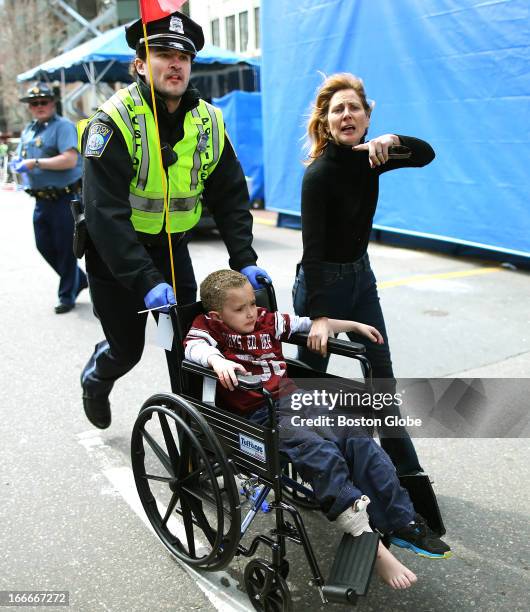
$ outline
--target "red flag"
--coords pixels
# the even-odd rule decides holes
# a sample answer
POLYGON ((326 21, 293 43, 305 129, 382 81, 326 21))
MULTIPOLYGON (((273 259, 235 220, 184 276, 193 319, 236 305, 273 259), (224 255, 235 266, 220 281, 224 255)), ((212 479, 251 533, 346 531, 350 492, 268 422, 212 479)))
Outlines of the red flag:
POLYGON ((148 23, 163 18, 180 9, 188 0, 140 0, 140 9, 142 21, 148 23))

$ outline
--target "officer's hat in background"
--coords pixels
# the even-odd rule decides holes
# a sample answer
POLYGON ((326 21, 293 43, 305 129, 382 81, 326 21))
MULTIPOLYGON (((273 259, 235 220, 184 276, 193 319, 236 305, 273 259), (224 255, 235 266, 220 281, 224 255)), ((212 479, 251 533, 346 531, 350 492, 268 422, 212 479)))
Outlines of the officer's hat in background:
POLYGON ((45 83, 38 83, 33 86, 29 88, 25 96, 20 99, 21 102, 29 102, 35 99, 41 99, 46 98, 55 99, 55 95, 53 90, 45 83))
MULTIPOLYGON (((201 26, 182 13, 177 11, 164 18, 147 23, 146 27, 147 31, 149 47, 166 47, 183 51, 190 54, 194 57, 197 53, 204 45, 204 36, 201 26)), ((129 46, 137 51, 145 44, 143 28, 141 19, 126 27, 126 39, 129 46)))

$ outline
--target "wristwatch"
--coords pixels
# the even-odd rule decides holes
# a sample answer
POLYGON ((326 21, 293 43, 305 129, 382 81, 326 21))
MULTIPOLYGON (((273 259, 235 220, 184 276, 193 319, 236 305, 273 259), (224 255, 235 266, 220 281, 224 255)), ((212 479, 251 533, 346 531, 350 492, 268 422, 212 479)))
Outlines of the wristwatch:
POLYGON ((35 159, 35 162, 34 167, 38 169, 40 168, 39 159, 35 159))

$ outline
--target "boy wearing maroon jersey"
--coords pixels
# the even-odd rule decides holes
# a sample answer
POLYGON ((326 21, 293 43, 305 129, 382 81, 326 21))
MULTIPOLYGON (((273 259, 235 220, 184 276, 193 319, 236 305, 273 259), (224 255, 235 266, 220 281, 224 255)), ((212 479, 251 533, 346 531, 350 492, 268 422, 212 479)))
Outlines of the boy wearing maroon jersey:
MULTIPOLYGON (((290 381, 285 376, 286 368, 281 345, 292 333, 309 331, 312 322, 309 318, 271 312, 257 307, 254 292, 246 277, 232 270, 220 270, 209 275, 200 286, 201 300, 206 313, 196 317, 184 342, 186 359, 215 370, 220 380, 216 401, 220 406, 243 415, 256 423, 266 424, 268 412, 261 393, 238 389, 237 373, 259 375, 265 387, 273 396, 277 403, 279 428, 289 433, 280 437, 280 449, 288 455, 303 480, 311 484, 315 495, 328 519, 335 522, 342 531, 357 536, 370 529, 368 515, 379 531, 390 534, 392 543, 433 559, 450 557, 449 547, 430 530, 421 516, 416 514, 407 492, 399 484, 395 469, 387 455, 372 438, 355 434, 350 437, 341 432, 323 437, 314 431, 292 426, 290 408, 284 397, 279 398, 280 380, 285 380, 282 395, 290 381), (368 514, 366 508, 372 501, 368 514)), ((418 578, 400 562, 380 543, 375 569, 389 586, 399 589, 409 588, 418 578)), ((356 322, 329 319, 328 335, 345 331, 358 333, 377 343, 383 343, 381 335, 374 327, 356 322)), ((325 345, 328 337, 320 339, 319 345, 325 345)), ((297 387, 291 382, 293 393, 297 387)))

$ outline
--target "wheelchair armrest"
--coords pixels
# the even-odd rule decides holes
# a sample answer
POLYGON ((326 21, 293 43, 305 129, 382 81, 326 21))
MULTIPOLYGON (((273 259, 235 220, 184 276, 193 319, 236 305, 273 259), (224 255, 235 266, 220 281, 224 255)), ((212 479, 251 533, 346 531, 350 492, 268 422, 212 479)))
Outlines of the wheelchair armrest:
MULTIPOLYGON (((182 360, 182 369, 188 372, 200 375, 218 381, 218 376, 212 368, 205 367, 188 360, 182 360)), ((262 382, 260 376, 246 375, 248 376, 237 375, 238 383, 239 388, 246 391, 253 390, 258 390, 262 389, 262 382)))
MULTIPOLYGON (((351 357, 364 354, 366 350, 365 346, 362 344, 338 339, 330 337, 328 340, 328 353, 351 357)), ((307 345, 308 333, 298 333, 290 335, 289 342, 299 346, 305 347, 307 345)))
POLYGON ((247 375, 245 376, 237 374, 237 378, 239 387, 243 390, 262 390, 263 386, 261 378, 259 375, 247 375))
POLYGON ((209 378, 217 380, 218 378, 216 372, 211 368, 202 366, 188 360, 182 360, 182 369, 189 372, 203 376, 209 378))

